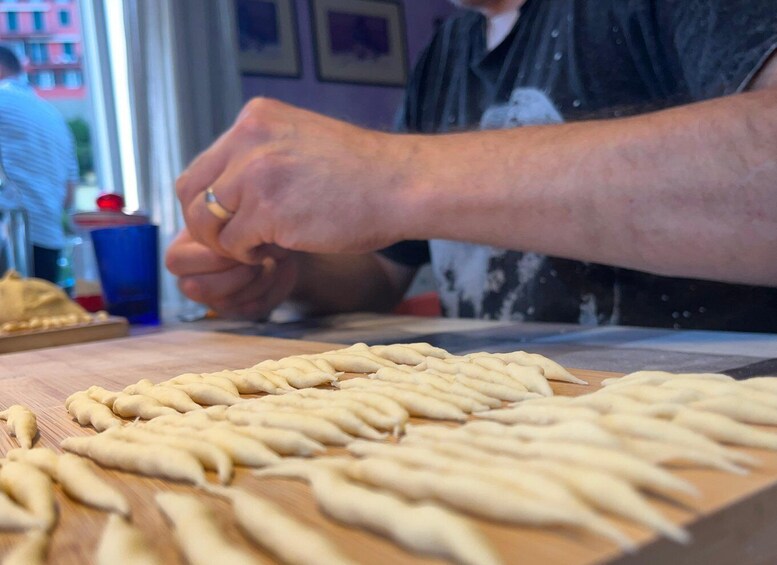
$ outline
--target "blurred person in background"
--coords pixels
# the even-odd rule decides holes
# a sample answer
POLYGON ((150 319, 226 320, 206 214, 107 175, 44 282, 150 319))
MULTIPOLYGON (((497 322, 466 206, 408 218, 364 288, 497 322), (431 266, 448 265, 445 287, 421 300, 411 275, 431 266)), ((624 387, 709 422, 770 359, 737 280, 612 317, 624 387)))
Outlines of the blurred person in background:
POLYGON ((5 46, 0 46, 0 143, 4 168, 9 177, 17 184, 21 192, 22 204, 28 215, 30 237, 33 247, 33 276, 56 283, 59 275, 59 257, 66 243, 62 214, 70 206, 79 176, 74 140, 65 120, 55 107, 38 96, 27 82, 20 61, 14 52, 5 46))

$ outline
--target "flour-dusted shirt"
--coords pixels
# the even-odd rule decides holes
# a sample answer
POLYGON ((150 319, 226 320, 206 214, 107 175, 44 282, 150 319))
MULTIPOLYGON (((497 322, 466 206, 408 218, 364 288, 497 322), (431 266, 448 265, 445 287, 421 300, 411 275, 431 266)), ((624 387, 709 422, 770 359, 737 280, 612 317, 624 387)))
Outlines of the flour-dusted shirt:
POLYGON ((78 168, 73 137, 64 119, 54 106, 39 97, 25 81, 17 77, 0 81, 0 145, 4 167, 8 175, 20 188, 22 203, 28 214, 30 236, 33 244, 50 249, 61 249, 66 245, 62 217, 68 182, 76 183, 78 179, 78 168))
MULTIPOLYGON (((492 50, 486 43, 486 20, 474 11, 457 15, 443 24, 415 66, 398 125, 401 130, 428 134, 479 129, 497 129, 628 116, 741 92, 777 47, 777 13, 774 0, 527 0, 511 32, 492 50)), ((663 277, 637 271, 455 241, 403 242, 382 252, 392 260, 412 266, 431 260, 444 312, 450 316, 558 322, 763 331, 777 331, 777 289, 663 277)), ((515 178, 517 187, 527 179, 515 178)))

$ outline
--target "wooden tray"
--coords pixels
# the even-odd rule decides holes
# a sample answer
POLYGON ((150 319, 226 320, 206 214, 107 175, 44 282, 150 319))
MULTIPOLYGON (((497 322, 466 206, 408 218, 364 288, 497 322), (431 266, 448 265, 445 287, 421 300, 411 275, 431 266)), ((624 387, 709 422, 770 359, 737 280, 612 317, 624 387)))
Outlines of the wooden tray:
POLYGON ((0 334, 0 353, 17 352, 56 346, 74 344, 122 337, 126 337, 129 333, 127 320, 122 317, 111 316, 104 320, 96 320, 89 323, 70 327, 54 328, 22 331, 0 334))
MULTIPOLYGON (((597 563, 640 564, 735 563, 777 563, 777 453, 749 450, 763 461, 763 467, 745 478, 703 469, 676 473, 697 485, 703 496, 700 501, 690 501, 687 508, 659 501, 655 505, 675 522, 689 526, 695 541, 686 547, 659 538, 642 528, 615 520, 621 528, 644 546, 638 554, 626 556, 612 544, 594 536, 570 529, 542 530, 501 525, 475 520, 507 563, 575 565, 597 563)), ((188 371, 207 371, 246 367, 268 358, 332 349, 334 345, 204 332, 174 332, 0 356, 0 406, 21 402, 38 413, 42 436, 37 445, 56 448, 63 437, 92 434, 69 419, 62 402, 71 393, 97 383, 113 390, 147 377, 155 382, 188 371)), ((240 468, 234 484, 281 504, 305 522, 315 526, 361 564, 439 563, 440 561, 414 556, 378 536, 341 526, 321 515, 306 485, 286 479, 260 480, 240 468)), ((106 470, 101 474, 125 493, 132 505, 134 522, 144 531, 165 563, 184 563, 170 538, 170 529, 152 502, 155 491, 197 492, 191 487, 106 470)), ((49 563, 78 564, 93 563, 93 554, 107 515, 74 503, 58 492, 61 520, 53 536, 49 563)), ((219 514, 231 540, 245 548, 252 547, 238 531, 226 503, 199 493, 219 514)), ((553 386, 558 394, 575 395, 594 390, 608 373, 579 370, 573 372, 591 381, 591 387, 562 384, 553 386)), ((17 534, 0 534, 0 556, 22 537, 17 534)), ((0 454, 16 444, 0 432, 0 454)), ((254 549, 261 562, 272 563, 272 557, 254 549)))

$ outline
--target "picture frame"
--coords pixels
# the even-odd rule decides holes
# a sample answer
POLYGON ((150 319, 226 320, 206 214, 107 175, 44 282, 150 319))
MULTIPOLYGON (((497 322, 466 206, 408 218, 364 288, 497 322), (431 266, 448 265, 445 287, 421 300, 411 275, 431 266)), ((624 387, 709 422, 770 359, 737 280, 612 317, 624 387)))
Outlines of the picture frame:
POLYGON ((408 63, 404 14, 401 3, 391 0, 309 0, 317 74, 320 81, 404 87, 408 77, 408 63))
POLYGON ((277 77, 299 78, 301 74, 301 67, 297 20, 294 0, 234 0, 237 25, 237 35, 239 51, 239 66, 241 74, 277 77))

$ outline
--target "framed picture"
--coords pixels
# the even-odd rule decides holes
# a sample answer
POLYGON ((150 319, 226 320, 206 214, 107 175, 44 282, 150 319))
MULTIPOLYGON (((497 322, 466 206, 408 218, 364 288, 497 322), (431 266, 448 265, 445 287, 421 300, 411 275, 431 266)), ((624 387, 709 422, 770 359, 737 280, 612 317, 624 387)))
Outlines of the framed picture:
POLYGON ((235 0, 238 36, 240 69, 242 74, 284 77, 300 77, 301 71, 294 0, 235 0))
POLYGON ((310 0, 317 69, 319 80, 326 81, 395 86, 404 86, 407 80, 407 59, 403 13, 401 3, 389 0, 310 0))

